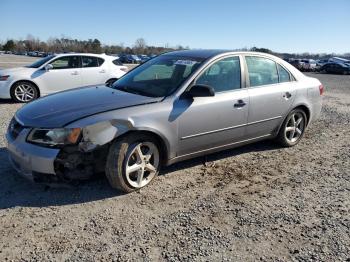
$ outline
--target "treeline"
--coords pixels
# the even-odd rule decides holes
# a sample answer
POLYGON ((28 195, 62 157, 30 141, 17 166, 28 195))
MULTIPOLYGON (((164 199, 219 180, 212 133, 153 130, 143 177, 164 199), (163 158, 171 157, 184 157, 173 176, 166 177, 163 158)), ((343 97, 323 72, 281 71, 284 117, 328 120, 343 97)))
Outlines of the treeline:
POLYGON ((180 46, 172 47, 166 46, 162 47, 152 46, 148 46, 145 40, 142 37, 136 40, 133 46, 129 47, 122 44, 116 45, 104 45, 97 39, 80 40, 62 37, 60 38, 50 38, 46 41, 43 41, 30 35, 24 40, 18 40, 10 39, 5 42, 0 42, 0 50, 6 51, 17 52, 19 53, 35 51, 44 52, 60 53, 69 52, 95 53, 118 54, 124 53, 129 54, 144 54, 148 55, 155 54, 159 54, 164 52, 174 50, 183 49, 186 47, 180 46))
MULTIPOLYGON (((184 47, 180 45, 173 47, 167 45, 163 47, 149 46, 143 38, 138 38, 135 42, 133 46, 124 46, 123 44, 115 45, 104 45, 97 39, 80 40, 63 37, 59 38, 50 38, 46 41, 42 41, 38 38, 33 37, 32 35, 28 35, 25 40, 18 40, 10 39, 5 42, 0 42, 0 50, 23 53, 33 51, 58 53, 71 52, 94 53, 119 54, 123 53, 130 54, 144 54, 149 55, 154 54, 158 54, 174 50, 189 49, 189 46, 184 47)), ((285 59, 292 58, 304 58, 311 59, 328 58, 338 56, 350 59, 350 53, 343 54, 327 53, 314 54, 310 53, 278 53, 266 48, 253 47, 253 48, 234 49, 241 51, 254 51, 267 53, 275 55, 285 59)))
POLYGON ((310 53, 306 52, 302 53, 278 53, 266 48, 260 48, 254 47, 248 50, 253 51, 267 53, 272 54, 281 58, 285 59, 296 58, 313 59, 317 60, 318 59, 327 59, 333 57, 342 57, 348 59, 350 59, 350 53, 341 54, 331 53, 310 53))

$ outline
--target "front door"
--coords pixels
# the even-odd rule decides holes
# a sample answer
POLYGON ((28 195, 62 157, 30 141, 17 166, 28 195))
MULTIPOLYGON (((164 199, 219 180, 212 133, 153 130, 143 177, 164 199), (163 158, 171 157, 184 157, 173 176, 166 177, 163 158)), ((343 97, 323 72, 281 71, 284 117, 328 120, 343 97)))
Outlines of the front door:
POLYGON ((192 100, 187 98, 181 98, 173 104, 178 112, 178 132, 179 146, 177 154, 179 156, 198 152, 212 148, 219 147, 237 142, 244 139, 245 135, 245 125, 247 121, 249 101, 248 92, 246 89, 242 89, 241 82, 241 73, 240 58, 237 56, 222 58, 211 65, 195 80, 195 84, 204 84, 213 87, 215 91, 215 96, 211 97, 196 97, 192 100))
POLYGON ((80 56, 63 56, 54 60, 50 63, 53 68, 48 71, 39 70, 43 72, 38 77, 37 81, 39 82, 39 86, 46 86, 42 90, 47 90, 47 94, 79 87, 81 86, 81 67, 80 56))

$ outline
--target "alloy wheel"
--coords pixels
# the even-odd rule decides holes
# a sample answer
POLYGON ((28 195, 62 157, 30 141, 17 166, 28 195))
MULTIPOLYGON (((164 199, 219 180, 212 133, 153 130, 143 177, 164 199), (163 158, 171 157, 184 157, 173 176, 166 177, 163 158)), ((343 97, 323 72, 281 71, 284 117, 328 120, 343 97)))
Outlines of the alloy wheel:
POLYGON ((23 102, 28 102, 34 99, 35 97, 35 90, 33 86, 26 84, 20 84, 15 88, 14 93, 17 100, 23 102))
POLYGON ((296 143, 301 137, 304 131, 305 127, 305 120, 303 115, 299 112, 295 112, 294 114, 290 115, 288 121, 287 119, 287 124, 285 128, 285 138, 291 143, 296 143))
POLYGON ((125 172, 127 181, 131 186, 135 188, 139 188, 143 187, 149 183, 154 177, 157 173, 158 168, 159 164, 159 152, 157 146, 151 142, 143 142, 134 144, 129 148, 129 152, 126 158, 125 172))

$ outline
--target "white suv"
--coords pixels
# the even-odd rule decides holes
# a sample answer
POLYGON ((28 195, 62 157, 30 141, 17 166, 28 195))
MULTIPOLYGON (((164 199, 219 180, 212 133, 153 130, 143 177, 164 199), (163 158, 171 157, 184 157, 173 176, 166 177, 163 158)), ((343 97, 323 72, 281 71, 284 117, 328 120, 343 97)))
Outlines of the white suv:
POLYGON ((127 72, 127 67, 122 65, 116 57, 108 56, 104 54, 100 55, 95 54, 77 53, 72 53, 68 54, 62 54, 49 56, 39 60, 28 66, 3 70, 0 70, 0 98, 10 99, 11 98, 17 102, 29 102, 41 96, 78 87, 93 85, 110 84, 122 76, 127 72))

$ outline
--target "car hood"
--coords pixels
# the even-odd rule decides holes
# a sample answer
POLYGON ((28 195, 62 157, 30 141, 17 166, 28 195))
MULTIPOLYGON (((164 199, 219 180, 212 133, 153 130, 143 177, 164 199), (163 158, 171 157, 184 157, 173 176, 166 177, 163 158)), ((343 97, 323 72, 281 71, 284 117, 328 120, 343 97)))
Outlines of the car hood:
POLYGON ((28 72, 30 74, 33 72, 37 70, 37 68, 18 67, 16 68, 4 69, 0 70, 0 75, 11 75, 15 73, 24 73, 28 72))
POLYGON ((62 92, 44 97, 27 104, 17 111, 16 116, 17 120, 25 126, 32 127, 55 128, 62 127, 69 123, 82 118, 99 113, 122 108, 161 101, 162 98, 153 98, 129 93, 117 90, 104 86, 99 86, 95 87, 86 87, 62 92))

